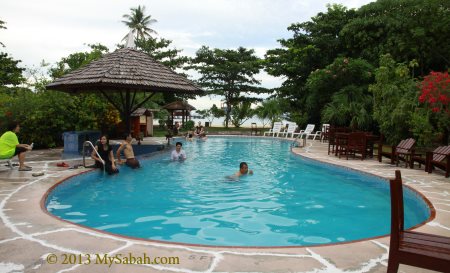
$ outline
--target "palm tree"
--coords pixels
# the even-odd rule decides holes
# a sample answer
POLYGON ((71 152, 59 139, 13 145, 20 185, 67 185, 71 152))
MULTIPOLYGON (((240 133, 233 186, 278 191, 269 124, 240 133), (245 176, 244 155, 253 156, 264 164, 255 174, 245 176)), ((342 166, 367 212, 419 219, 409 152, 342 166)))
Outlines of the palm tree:
POLYGON ((370 107, 372 100, 371 96, 364 93, 364 88, 353 85, 349 85, 336 92, 332 97, 332 101, 325 106, 322 112, 322 121, 330 123, 333 125, 345 126, 349 126, 355 129, 365 129, 369 128, 372 122, 372 119, 370 115, 370 107))
POLYGON ((267 119, 271 122, 272 128, 273 126, 275 121, 280 121, 283 113, 282 108, 278 99, 271 99, 263 101, 261 105, 257 107, 256 112, 256 116, 260 119, 263 124, 263 129, 267 123, 267 122, 264 121, 267 119))
MULTIPOLYGON (((128 20, 121 21, 124 23, 132 30, 133 34, 137 35, 137 39, 143 39, 149 37, 151 37, 150 33, 158 34, 148 26, 158 21, 151 18, 151 15, 145 16, 145 6, 140 7, 140 5, 136 8, 130 8, 132 14, 126 14, 122 17, 128 20)), ((125 39, 127 38, 127 34, 124 38, 125 39)))
MULTIPOLYGON (((5 22, 1 20, 0 21, 0 29, 6 29, 5 25, 4 27, 5 22)), ((0 42, 0 45, 3 47, 5 47, 3 43, 0 42)))

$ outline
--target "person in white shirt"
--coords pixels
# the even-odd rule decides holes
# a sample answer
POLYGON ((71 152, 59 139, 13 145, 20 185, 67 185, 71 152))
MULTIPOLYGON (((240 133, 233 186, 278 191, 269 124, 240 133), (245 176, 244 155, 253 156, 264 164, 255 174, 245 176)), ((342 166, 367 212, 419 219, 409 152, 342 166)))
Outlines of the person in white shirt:
POLYGON ((182 148, 182 143, 177 141, 175 150, 172 151, 171 155, 171 159, 174 160, 185 160, 186 158, 186 154, 182 148))

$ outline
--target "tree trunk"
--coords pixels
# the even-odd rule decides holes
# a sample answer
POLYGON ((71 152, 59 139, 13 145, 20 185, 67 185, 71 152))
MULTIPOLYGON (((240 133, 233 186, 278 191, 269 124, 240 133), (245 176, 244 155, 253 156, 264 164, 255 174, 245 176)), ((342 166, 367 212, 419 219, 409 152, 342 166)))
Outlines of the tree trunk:
POLYGON ((225 127, 228 128, 229 128, 229 122, 231 118, 230 113, 231 115, 231 107, 230 103, 227 103, 226 112, 225 127))

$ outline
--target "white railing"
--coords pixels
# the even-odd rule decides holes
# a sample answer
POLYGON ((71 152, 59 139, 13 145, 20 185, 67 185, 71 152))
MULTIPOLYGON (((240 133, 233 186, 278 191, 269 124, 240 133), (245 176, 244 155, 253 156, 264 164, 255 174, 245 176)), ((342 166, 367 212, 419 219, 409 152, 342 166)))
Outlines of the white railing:
POLYGON ((85 141, 83 144, 83 152, 82 150, 83 156, 83 166, 86 167, 85 160, 85 156, 86 156, 85 152, 85 148, 86 146, 90 146, 96 154, 101 161, 103 166, 103 171, 105 174, 105 163, 101 156, 99 154, 97 150, 96 150, 94 145, 89 141, 85 141))

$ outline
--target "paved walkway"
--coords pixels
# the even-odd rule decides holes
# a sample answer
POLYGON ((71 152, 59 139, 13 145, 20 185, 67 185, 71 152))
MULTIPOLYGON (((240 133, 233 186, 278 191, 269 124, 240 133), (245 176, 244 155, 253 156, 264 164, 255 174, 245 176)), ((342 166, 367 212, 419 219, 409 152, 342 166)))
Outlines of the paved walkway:
MULTIPOLYGON (((17 167, 12 171, 5 166, 0 166, 0 272, 128 272, 132 273, 145 272, 355 272, 386 272, 389 237, 331 246, 279 248, 245 248, 201 247, 171 244, 164 244, 109 235, 59 220, 45 213, 41 206, 42 196, 56 183, 67 177, 86 171, 85 169, 72 169, 56 167, 56 163, 60 161, 60 150, 47 150, 43 151, 33 151, 28 155, 29 163, 33 168, 33 172, 18 172, 17 167), (143 257, 144 253, 150 258, 163 257, 157 260, 161 263, 169 260, 164 257, 179 257, 179 264, 114 264, 109 266, 102 257, 132 257, 143 257), (33 178, 32 173, 42 171, 46 174, 33 178)), ((436 218, 417 229, 424 232, 450 236, 450 179, 446 178, 440 173, 430 175, 424 172, 422 167, 420 171, 401 168, 405 183, 422 193, 433 203, 437 213, 436 218)), ((384 162, 379 164, 376 160, 340 159, 327 155, 327 145, 316 141, 308 141, 306 148, 295 148, 294 152, 306 157, 334 164, 342 165, 384 177, 392 177, 396 168, 384 162)), ((432 272, 416 268, 400 265, 400 272, 432 272)), ((71 165, 81 163, 79 159, 65 160, 71 165)), ((164 139, 157 139, 158 142, 164 143, 164 139)))

